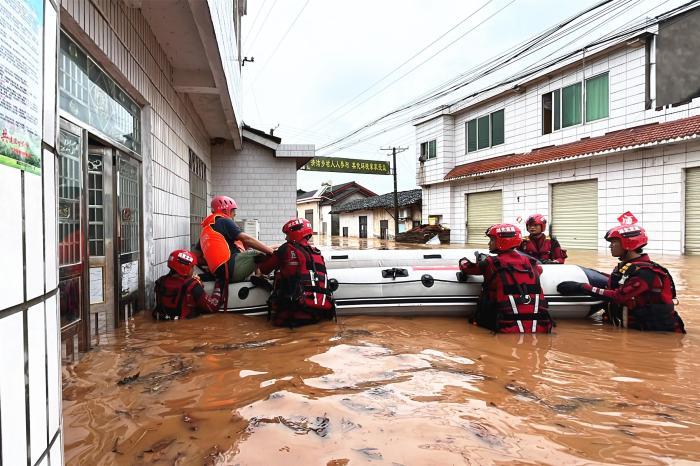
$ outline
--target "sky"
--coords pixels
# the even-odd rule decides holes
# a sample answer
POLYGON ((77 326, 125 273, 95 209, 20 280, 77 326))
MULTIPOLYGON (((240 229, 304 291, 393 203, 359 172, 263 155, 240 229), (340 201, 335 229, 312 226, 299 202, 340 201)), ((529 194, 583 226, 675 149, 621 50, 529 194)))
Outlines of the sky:
MULTIPOLYGON (((247 0, 247 15, 242 18, 242 56, 255 59, 253 63, 246 62, 241 71, 242 119, 246 124, 281 137, 284 144, 315 144, 318 155, 387 161, 391 152, 380 149, 393 146, 408 148, 397 156, 399 191, 416 188, 417 151, 411 113, 393 120, 393 129, 387 124, 373 125, 341 145, 322 147, 490 59, 599 1, 525 0, 321 0, 247 0)), ((429 110, 438 104, 454 101, 472 91, 484 88, 541 60, 579 47, 624 24, 659 14, 685 2, 678 0, 613 0, 609 13, 535 54, 418 110, 429 110)), ((298 175, 298 188, 308 191, 318 189, 324 181, 336 184, 354 181, 379 194, 393 191, 392 176, 299 171, 298 175)))

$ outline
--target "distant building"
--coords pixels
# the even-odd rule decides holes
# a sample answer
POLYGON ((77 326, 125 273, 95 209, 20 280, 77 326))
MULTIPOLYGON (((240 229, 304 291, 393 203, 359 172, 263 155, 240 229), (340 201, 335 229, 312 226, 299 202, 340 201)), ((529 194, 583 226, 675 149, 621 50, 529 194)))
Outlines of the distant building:
POLYGON ((696 57, 700 46, 700 8, 696 7, 645 29, 592 46, 521 79, 448 106, 439 115, 417 122, 415 129, 417 182, 423 188, 423 217, 450 227, 452 242, 483 242, 484 231, 489 225, 503 221, 523 224, 529 214, 537 212, 547 215, 554 232, 565 248, 602 249, 608 247, 603 235, 623 212, 630 210, 650 234, 649 251, 700 254, 700 60, 696 57))
MULTIPOLYGON (((329 214, 338 216, 341 236, 349 237, 390 239, 394 237, 394 192, 344 203, 334 208, 329 214)), ((421 189, 410 190, 398 192, 399 222, 399 233, 406 231, 421 223, 422 213, 422 194, 421 189)))
POLYGON ((341 232, 338 215, 331 215, 330 211, 334 206, 343 204, 354 200, 367 198, 376 195, 375 193, 355 182, 350 182, 332 186, 324 185, 318 190, 306 192, 297 195, 297 217, 301 218, 305 218, 311 222, 315 233, 325 235, 339 236, 341 232))

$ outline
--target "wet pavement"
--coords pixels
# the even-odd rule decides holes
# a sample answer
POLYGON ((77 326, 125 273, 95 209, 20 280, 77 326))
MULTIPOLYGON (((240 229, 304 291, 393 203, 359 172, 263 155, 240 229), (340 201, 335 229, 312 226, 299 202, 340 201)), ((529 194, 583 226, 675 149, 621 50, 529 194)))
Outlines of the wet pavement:
MULTIPOLYGON (((700 257, 651 256, 671 270, 678 286, 681 314, 686 323, 688 335, 644 333, 610 328, 594 320, 560 321, 553 335, 494 335, 459 318, 344 317, 332 322, 291 330, 271 327, 264 317, 218 314, 180 322, 154 322, 143 313, 87 354, 78 364, 63 367, 65 456, 68 464, 107 464, 376 465, 521 464, 687 464, 700 462, 700 363, 695 356, 700 354, 700 280, 696 273, 700 257)), ((616 262, 603 253, 571 251, 569 262, 609 271, 616 262)), ((337 247, 393 247, 383 242, 358 243, 348 240, 337 247)))

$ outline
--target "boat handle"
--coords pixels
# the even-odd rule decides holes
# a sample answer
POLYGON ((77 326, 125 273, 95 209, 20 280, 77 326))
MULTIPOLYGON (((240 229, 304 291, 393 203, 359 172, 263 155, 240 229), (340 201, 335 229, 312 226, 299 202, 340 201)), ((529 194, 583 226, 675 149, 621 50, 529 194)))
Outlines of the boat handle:
POLYGON ((408 277, 408 274, 409 275, 407 270, 402 268, 392 268, 390 269, 386 269, 382 270, 382 277, 385 278, 390 278, 395 279, 398 277, 408 277))

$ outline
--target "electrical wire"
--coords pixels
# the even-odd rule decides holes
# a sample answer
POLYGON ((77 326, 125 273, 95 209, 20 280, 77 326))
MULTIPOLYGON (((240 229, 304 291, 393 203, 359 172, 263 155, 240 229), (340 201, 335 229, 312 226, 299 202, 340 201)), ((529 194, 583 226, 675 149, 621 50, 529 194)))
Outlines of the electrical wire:
MULTIPOLYGON (((443 105, 417 116, 413 115, 409 119, 391 127, 378 130, 371 135, 335 148, 335 150, 341 150, 357 143, 387 132, 409 121, 427 117, 439 113, 447 108, 472 97, 488 92, 498 87, 530 76, 579 53, 584 50, 598 46, 603 46, 610 42, 623 37, 632 35, 676 14, 677 12, 687 10, 693 7, 699 1, 692 1, 658 16, 652 20, 634 24, 629 22, 581 48, 550 60, 538 66, 527 68, 525 73, 520 73, 493 86, 480 90, 449 105, 443 105), (633 25, 624 30, 624 26, 633 25)), ((337 146, 362 130, 374 125, 392 115, 415 106, 423 104, 448 94, 474 81, 462 82, 449 88, 412 103, 388 113, 379 118, 374 120, 349 134, 321 147, 319 151, 326 149, 332 146, 337 146)), ((479 78, 496 71, 492 68, 488 73, 480 73, 479 78)), ((559 48, 558 50, 580 39, 583 35, 559 48)), ((619 4, 610 11, 618 10, 623 4, 619 4)), ((651 9, 641 15, 659 7, 658 3, 651 9)), ((623 10, 615 15, 616 18, 627 10, 623 10)), ((578 25, 574 30, 580 29, 582 25, 578 25)), ((519 53, 523 59, 526 54, 519 53)))

